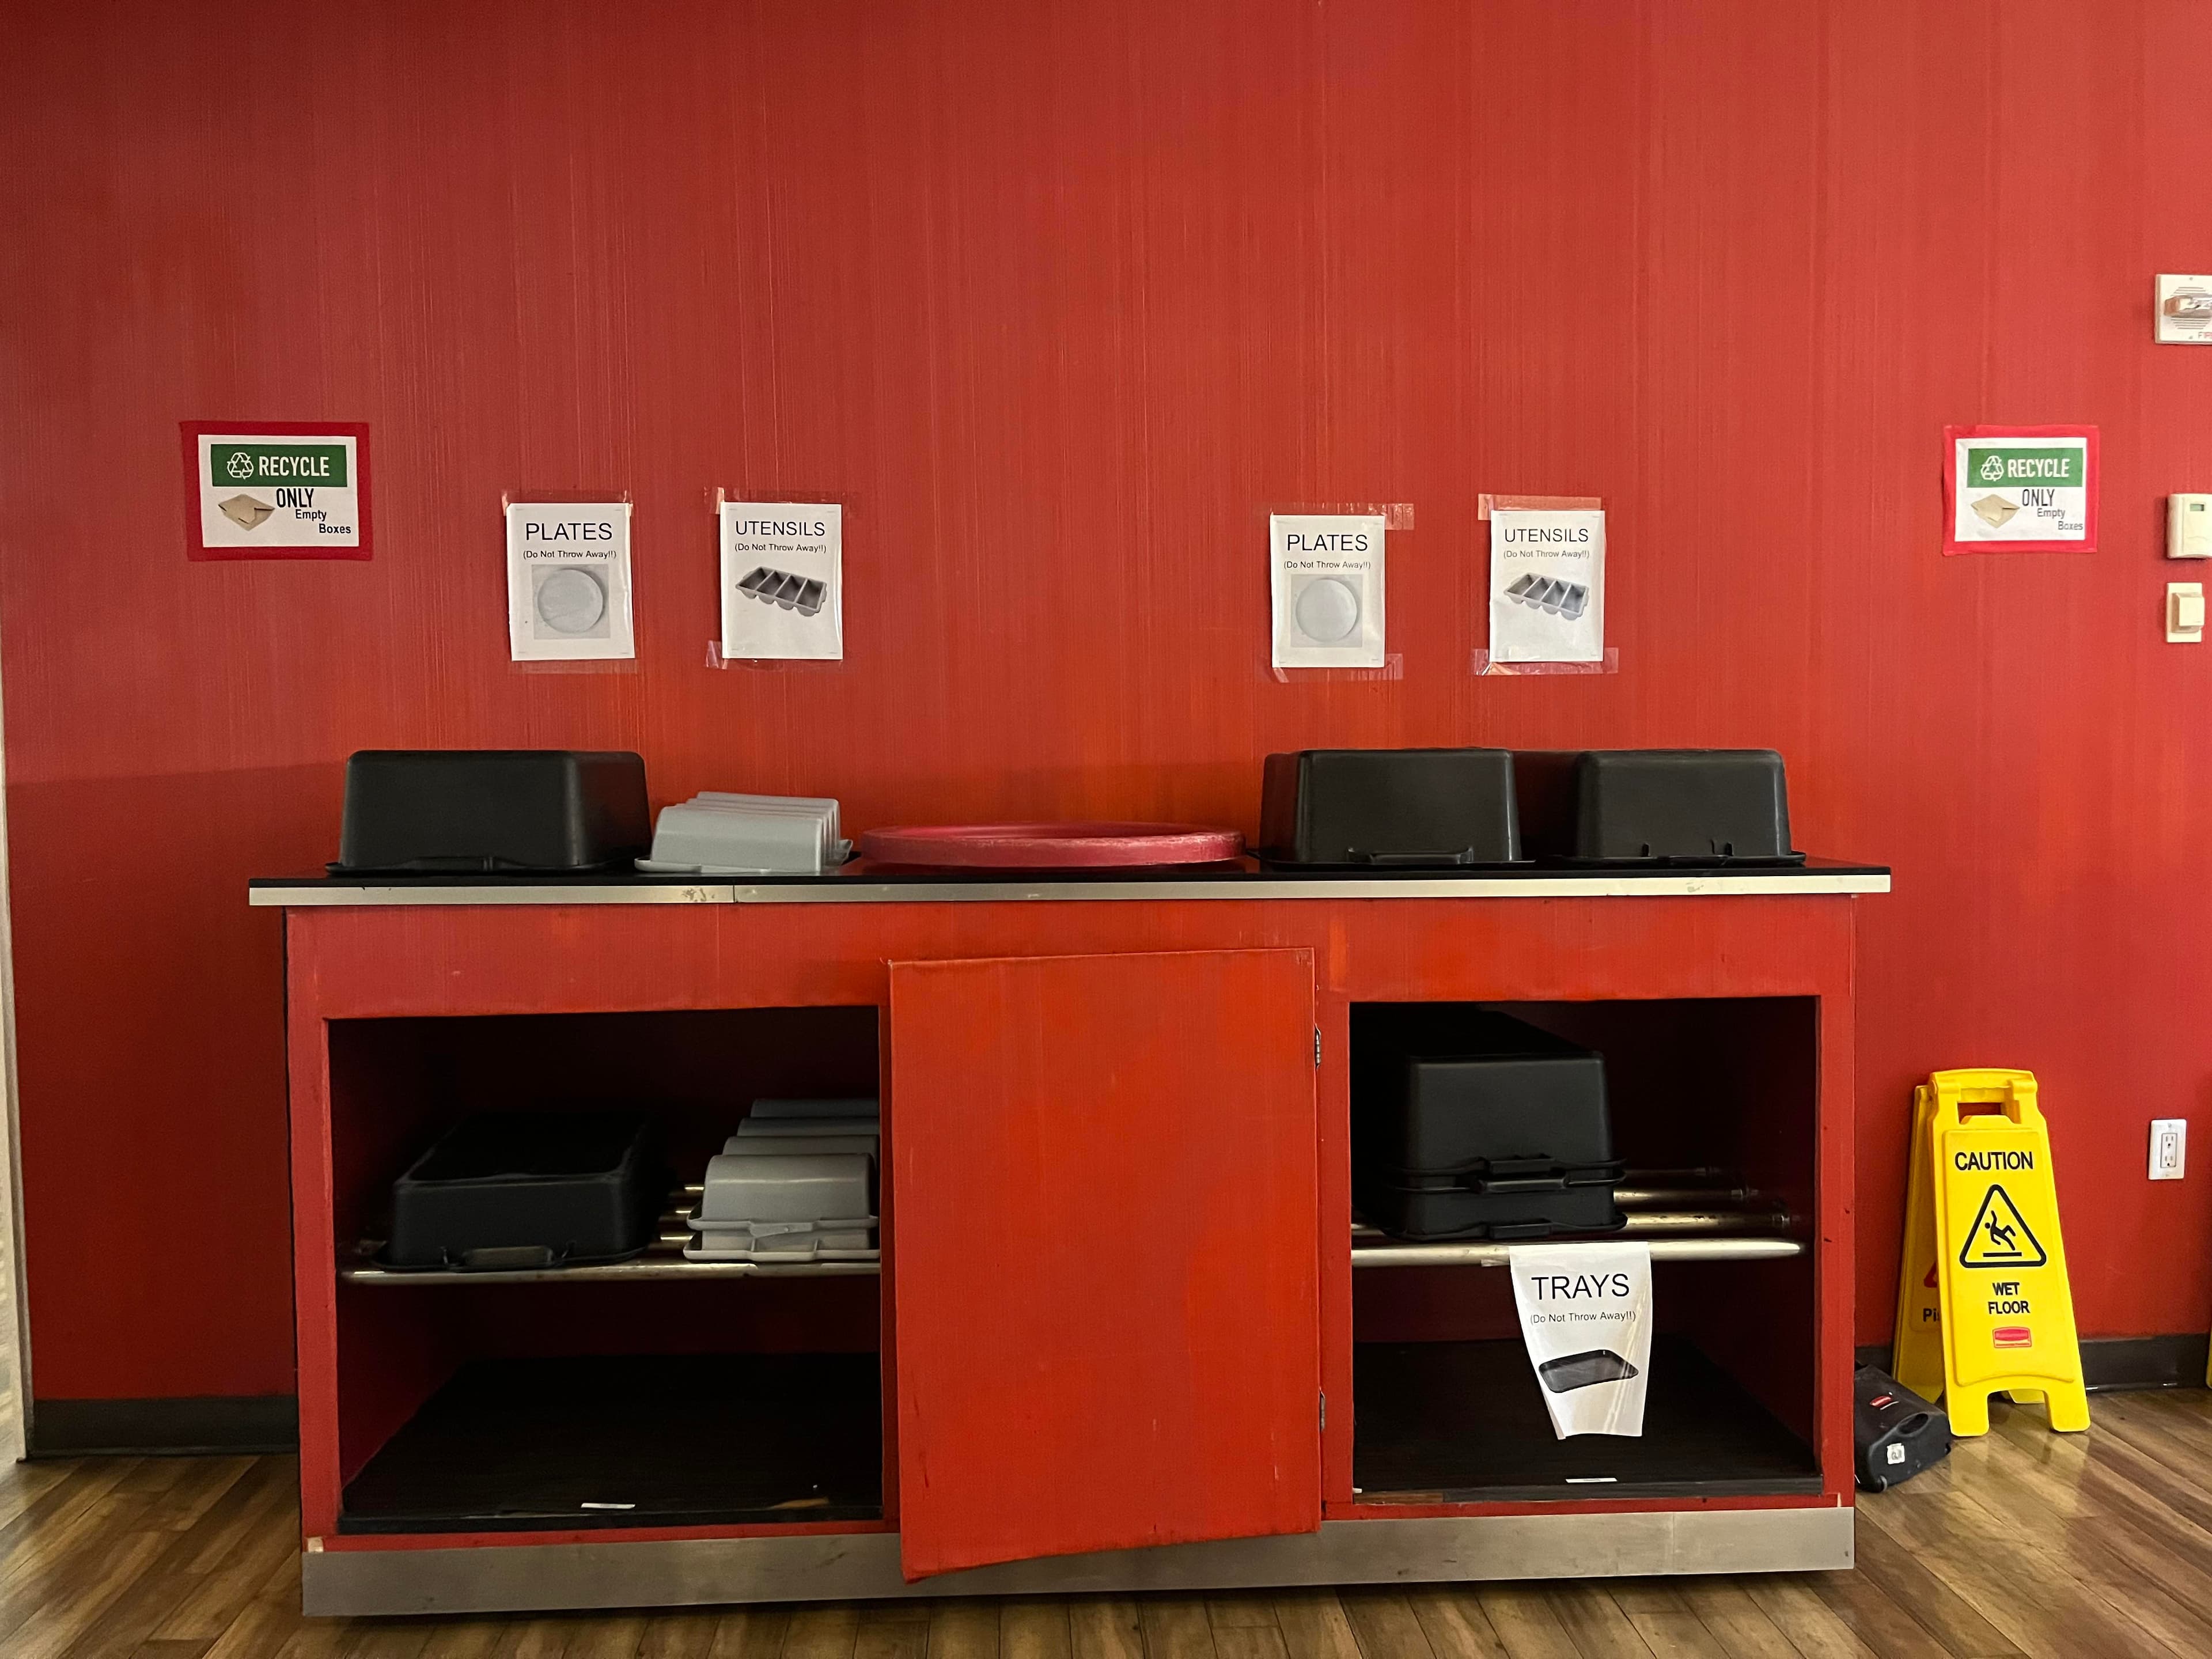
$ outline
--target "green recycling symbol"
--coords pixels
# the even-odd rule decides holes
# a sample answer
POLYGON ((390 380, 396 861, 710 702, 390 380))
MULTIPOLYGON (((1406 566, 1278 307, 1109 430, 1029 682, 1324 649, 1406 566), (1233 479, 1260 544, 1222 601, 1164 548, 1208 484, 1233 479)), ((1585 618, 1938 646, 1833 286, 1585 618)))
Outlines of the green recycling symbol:
POLYGON ((1986 454, 1979 467, 1979 472, 1984 483, 2000 483, 2005 476, 2005 464, 2002 455, 1993 452, 1986 454))
POLYGON ((250 478, 253 471, 253 462, 252 458, 245 450, 234 450, 227 461, 227 471, 234 479, 243 480, 250 478))

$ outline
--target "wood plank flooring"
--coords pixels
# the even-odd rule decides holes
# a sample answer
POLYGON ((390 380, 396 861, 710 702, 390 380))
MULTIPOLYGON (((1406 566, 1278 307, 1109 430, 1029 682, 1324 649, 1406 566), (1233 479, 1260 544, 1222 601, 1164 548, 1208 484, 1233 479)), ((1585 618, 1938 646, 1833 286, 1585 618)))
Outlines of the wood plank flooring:
POLYGON ((4 1122, 0 1122, 0 1466, 13 1462, 22 1452, 21 1417, 18 1408, 17 1311, 15 1301, 15 1273, 9 1257, 13 1247, 12 1225, 9 1215, 9 1194, 6 1188, 9 1148, 5 1137, 4 1122))
POLYGON ((2029 1413, 1997 1407, 1994 1431, 1905 1487, 1863 1501, 1855 1572, 1786 1577, 1608 1580, 1190 1596, 934 1601, 470 1620, 305 1620, 299 1613, 293 1465, 288 1458, 105 1459, 14 1466, 0 1473, 0 1654, 6 1659, 2078 1659, 2212 1653, 2212 1394, 2098 1395, 2088 1436, 2053 1437, 2029 1413))

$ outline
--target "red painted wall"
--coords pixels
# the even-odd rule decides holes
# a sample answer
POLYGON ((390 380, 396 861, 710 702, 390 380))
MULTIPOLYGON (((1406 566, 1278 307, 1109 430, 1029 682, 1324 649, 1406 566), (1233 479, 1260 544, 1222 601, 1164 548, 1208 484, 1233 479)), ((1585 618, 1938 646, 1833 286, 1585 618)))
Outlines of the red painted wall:
POLYGON ((2152 274, 2212 267, 2199 167, 2212 135, 2182 0, 1644 3, 520 4, 223 4, 11 6, 0 68, 0 590, 33 1359, 41 1397, 258 1393, 289 1388, 277 922, 242 902, 248 875, 308 868, 335 851, 343 755, 379 744, 631 746, 662 800, 712 786, 840 794, 855 823, 978 815, 1159 815, 1254 824, 1261 754, 1310 744, 1775 744, 1789 756, 1801 845, 1895 862, 1897 892, 1862 907, 1862 1338, 1887 1335, 1909 1083, 1946 1064, 2031 1066, 2053 1119, 2080 1312, 2089 1334, 2203 1330, 2212 1316, 2212 1181, 2145 1184, 2146 1121, 2210 1105, 2212 653, 2161 641, 2160 495, 2212 485, 2212 354, 2149 343, 2152 274), (371 422, 378 551, 368 564, 187 564, 180 547, 177 422, 233 416, 371 422), (1601 494, 1612 509, 1615 678, 1474 679, 1485 490, 1601 494), (634 672, 524 672, 504 660, 499 495, 586 487, 634 492, 641 653, 634 672), (1409 501, 1418 528, 1391 541, 1393 682, 1276 681, 1267 671, 1262 516, 1270 503, 1409 501), (714 488, 848 503, 846 664, 712 671, 714 488), (1939 428, 1971 420, 2099 423, 2106 546, 2096 556, 1939 557, 1939 428))

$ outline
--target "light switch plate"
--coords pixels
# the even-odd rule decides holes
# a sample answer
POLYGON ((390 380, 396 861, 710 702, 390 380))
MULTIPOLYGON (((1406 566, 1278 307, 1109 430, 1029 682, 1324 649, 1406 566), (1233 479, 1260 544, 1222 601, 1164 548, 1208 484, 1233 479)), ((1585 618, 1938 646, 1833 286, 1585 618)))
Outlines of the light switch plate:
POLYGON ((2154 338, 2159 343, 2212 344, 2212 276, 2160 275, 2155 283, 2154 338))
POLYGON ((2148 1178, 2154 1181, 2183 1179, 2185 1172, 2187 1121, 2184 1119, 2154 1120, 2151 1124, 2148 1178))
POLYGON ((2201 583, 2169 583, 2166 587, 2166 638, 2168 642, 2200 642, 2203 640, 2206 616, 2203 587, 2201 583))

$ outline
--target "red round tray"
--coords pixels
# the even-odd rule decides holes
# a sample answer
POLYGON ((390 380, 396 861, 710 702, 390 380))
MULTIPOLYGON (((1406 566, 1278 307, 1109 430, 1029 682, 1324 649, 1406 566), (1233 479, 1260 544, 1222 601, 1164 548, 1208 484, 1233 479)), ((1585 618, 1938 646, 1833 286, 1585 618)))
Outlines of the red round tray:
POLYGON ((1167 823, 1069 822, 995 824, 890 827, 867 831, 859 840, 864 857, 878 863, 945 867, 995 867, 1033 870, 1082 867, 1139 866, 1213 862, 1237 858, 1243 849, 1243 836, 1236 830, 1167 823))

